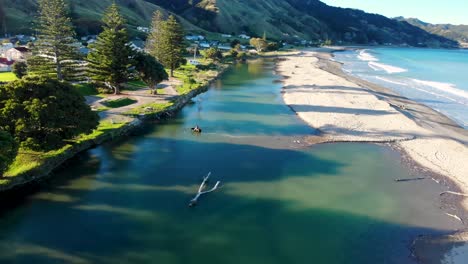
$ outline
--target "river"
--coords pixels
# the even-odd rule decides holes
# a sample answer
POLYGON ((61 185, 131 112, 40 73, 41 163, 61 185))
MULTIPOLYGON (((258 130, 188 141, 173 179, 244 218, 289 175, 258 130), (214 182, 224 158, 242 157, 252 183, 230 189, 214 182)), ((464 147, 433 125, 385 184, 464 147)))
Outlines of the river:
POLYGON ((303 147, 301 139, 316 132, 303 123, 282 101, 279 77, 274 74, 274 63, 270 60, 260 60, 233 67, 205 93, 197 97, 174 118, 147 126, 132 137, 102 145, 77 156, 36 191, 0 214, 0 263, 184 263, 246 263, 264 264, 287 263, 411 263, 409 245, 418 234, 440 234, 459 228, 460 224, 440 210, 439 193, 445 188, 431 180, 397 183, 393 179, 421 177, 419 173, 408 168, 398 153, 384 146, 353 143, 327 144, 303 147), (196 207, 190 209, 187 204, 195 194, 203 176, 212 172, 210 186, 219 180, 222 184, 221 188, 202 197, 196 207), (204 132, 200 135, 193 135, 189 128, 199 123, 204 132))

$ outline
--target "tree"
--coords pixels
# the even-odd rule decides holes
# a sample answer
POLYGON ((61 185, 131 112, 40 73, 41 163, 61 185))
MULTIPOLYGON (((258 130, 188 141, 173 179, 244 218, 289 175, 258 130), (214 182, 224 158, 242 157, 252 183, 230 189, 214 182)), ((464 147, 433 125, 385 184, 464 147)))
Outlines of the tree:
POLYGON ((150 32, 148 36, 146 44, 146 48, 149 52, 149 53, 155 57, 158 55, 156 51, 159 50, 161 41, 160 40, 161 33, 162 31, 161 26, 162 28, 162 22, 164 21, 164 17, 163 13, 159 10, 156 10, 153 15, 152 21, 150 29, 150 32))
POLYGON ((201 53, 205 59, 219 60, 223 58, 223 54, 222 53, 219 49, 212 47, 210 48, 205 50, 201 52, 201 53))
POLYGON ((241 44, 241 42, 237 39, 235 39, 231 41, 230 44, 231 48, 235 48, 236 46, 241 44))
POLYGON ((15 158, 17 151, 17 144, 15 144, 13 137, 8 133, 4 131, 0 131, 0 175, 1 177, 3 173, 15 158))
POLYGON ((72 27, 71 19, 69 18, 66 5, 64 0, 39 0, 39 18, 37 32, 38 30, 38 39, 35 45, 34 55, 28 63, 30 67, 30 71, 38 75, 48 75, 56 77, 58 80, 73 79, 73 71, 69 70, 64 75, 64 68, 74 69, 75 65, 75 60, 77 56, 77 52, 73 44, 75 41, 75 33, 72 27))
POLYGON ((0 30, 2 30, 3 35, 5 35, 6 37, 7 32, 6 15, 3 5, 4 5, 3 0, 0 0, 0 30))
POLYGON ((135 55, 136 69, 138 72, 140 77, 150 88, 153 94, 157 94, 156 86, 161 82, 168 79, 168 75, 164 68, 164 66, 157 61, 154 57, 148 54, 139 52, 135 55))
POLYGON ((115 94, 120 94, 120 85, 127 80, 130 72, 132 49, 128 44, 129 40, 127 31, 124 25, 125 22, 119 11, 117 6, 114 2, 106 11, 103 20, 103 32, 99 34, 95 43, 90 46, 90 52, 87 57, 88 63, 88 68, 90 76, 94 81, 101 82, 113 89, 115 94))
POLYGON ((255 47, 257 51, 261 52, 266 50, 268 46, 268 45, 267 41, 261 38, 254 38, 250 39, 250 45, 251 45, 255 47))
POLYGON ((21 79, 22 77, 27 75, 28 68, 26 63, 21 61, 18 61, 14 63, 12 67, 12 71, 16 76, 17 78, 21 79))
POLYGON ((150 35, 148 40, 153 46, 150 52, 156 59, 162 63, 165 67, 170 69, 170 76, 173 77, 174 75, 174 71, 184 60, 183 54, 185 49, 184 38, 184 32, 182 27, 177 21, 174 16, 171 15, 167 20, 157 21, 153 21, 155 25, 159 28, 154 35, 150 35))
POLYGON ((49 150, 54 149, 63 145, 65 140, 70 139, 82 133, 88 133, 95 129, 98 124, 99 118, 97 114, 90 109, 85 100, 76 90, 71 84, 53 79, 42 77, 25 77, 25 78, 0 86, 0 130, 5 131, 14 137, 15 141, 23 147, 35 150, 49 150))

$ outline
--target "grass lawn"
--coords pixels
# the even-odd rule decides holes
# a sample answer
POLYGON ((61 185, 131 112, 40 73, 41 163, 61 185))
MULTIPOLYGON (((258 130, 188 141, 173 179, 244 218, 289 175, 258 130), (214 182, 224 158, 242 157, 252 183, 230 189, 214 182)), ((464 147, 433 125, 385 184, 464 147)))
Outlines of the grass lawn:
POLYGON ((68 140, 69 143, 59 149, 46 152, 33 151, 29 150, 20 149, 16 158, 10 166, 5 174, 6 178, 1 180, 0 179, 0 184, 7 184, 10 180, 7 178, 17 176, 27 171, 38 168, 43 164, 49 159, 57 157, 64 154, 68 150, 72 148, 72 144, 78 144, 88 140, 92 140, 104 134, 120 128, 127 123, 115 123, 107 121, 101 121, 97 128, 93 132, 89 134, 83 134, 79 136, 72 140, 68 140))
POLYGON ((142 89, 147 87, 149 86, 142 81, 140 80, 133 80, 128 82, 127 82, 122 90, 134 91, 142 89))
POLYGON ((89 84, 85 83, 81 83, 79 84, 75 84, 74 86, 77 91, 82 95, 84 96, 97 95, 98 93, 98 92, 95 87, 89 84))
POLYGON ((17 78, 17 77, 11 72, 0 72, 0 82, 10 82, 18 79, 17 78))
POLYGON ((118 98, 120 99, 112 100, 108 100, 104 102, 102 102, 102 104, 110 108, 117 108, 130 105, 135 103, 138 101, 133 99, 127 98, 118 98))
POLYGON ((165 110, 174 104, 173 102, 168 102, 170 103, 153 103, 140 106, 129 111, 124 114, 131 115, 150 114, 152 114, 164 111, 165 110))

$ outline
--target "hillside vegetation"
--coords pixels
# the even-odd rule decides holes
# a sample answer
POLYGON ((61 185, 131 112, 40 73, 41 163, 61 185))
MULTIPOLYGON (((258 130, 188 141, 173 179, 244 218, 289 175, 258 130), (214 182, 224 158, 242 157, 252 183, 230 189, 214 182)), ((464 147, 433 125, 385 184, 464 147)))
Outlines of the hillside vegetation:
MULTIPOLYGON (((187 30, 199 33, 216 32, 235 34, 245 33, 254 36, 262 36, 265 32, 269 38, 289 40, 296 38, 311 40, 333 40, 333 42, 367 44, 371 43, 378 44, 388 43, 399 44, 406 43, 410 45, 451 46, 458 45, 455 41, 447 39, 445 35, 440 36, 429 33, 423 29, 406 22, 387 18, 381 15, 369 14, 359 10, 331 7, 317 0, 268 0, 256 1, 234 0, 116 0, 119 5, 130 26, 130 31, 136 32, 136 26, 148 26, 153 11, 158 9, 177 14, 187 30)), ((105 7, 109 6, 112 0, 70 0, 72 15, 79 35, 93 34, 99 31, 100 24, 99 19, 105 7)), ((35 14, 36 6, 36 0, 0 0, 0 6, 2 5, 6 18, 1 27, 10 33, 25 33, 29 31, 35 14)))
POLYGON ((408 22, 408 23, 418 27, 433 34, 437 35, 457 41, 460 43, 468 44, 468 25, 463 25, 441 24, 435 24, 427 23, 415 18, 409 18, 397 17, 396 20, 408 22))

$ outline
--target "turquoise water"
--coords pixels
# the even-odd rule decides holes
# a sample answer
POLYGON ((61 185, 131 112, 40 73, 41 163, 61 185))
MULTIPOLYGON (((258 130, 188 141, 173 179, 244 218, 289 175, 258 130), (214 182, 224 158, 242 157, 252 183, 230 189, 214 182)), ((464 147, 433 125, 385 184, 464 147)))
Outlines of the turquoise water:
POLYGON ((446 115, 467 129, 468 126, 468 50, 419 49, 415 48, 376 48, 336 53, 336 60, 344 63, 344 70, 359 77, 392 89, 404 96, 422 103, 446 115))
POLYGON ((238 65, 229 71, 207 92, 196 98, 173 119, 148 126, 132 137, 100 146, 82 154, 55 173, 55 177, 36 192, 15 204, 12 200, 2 200, 2 205, 13 205, 0 212, 0 263, 112 263, 145 264, 155 263, 174 264, 223 263, 244 264, 325 263, 330 264, 353 263, 415 263, 410 257, 409 245, 417 235, 446 233, 462 226, 440 210, 439 194, 445 188, 431 180, 397 183, 393 179, 419 177, 419 173, 409 171, 396 152, 382 146, 367 144, 327 144, 304 148, 294 142, 314 132, 283 104, 280 93, 281 85, 273 82, 279 78, 273 74, 273 62, 260 60, 246 65, 238 65), (195 194, 203 176, 212 171, 210 187, 218 180, 223 183, 219 190, 202 197, 197 207, 189 208, 188 203, 195 194), (189 128, 198 123, 205 132, 198 136, 192 134, 189 128))

